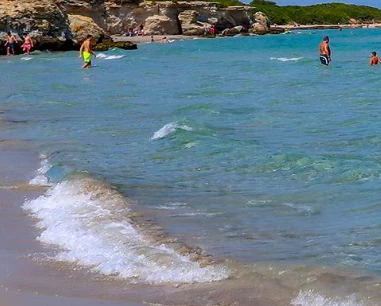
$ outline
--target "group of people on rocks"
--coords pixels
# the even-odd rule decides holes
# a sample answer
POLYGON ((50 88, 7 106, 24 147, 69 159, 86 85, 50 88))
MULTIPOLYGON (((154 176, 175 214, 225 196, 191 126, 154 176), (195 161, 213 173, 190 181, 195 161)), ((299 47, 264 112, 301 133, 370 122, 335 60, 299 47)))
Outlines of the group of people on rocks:
MULTIPOLYGON (((13 55, 15 55, 15 50, 17 46, 18 42, 18 41, 15 35, 10 32, 7 32, 7 36, 5 44, 6 50, 8 56, 13 55)), ((28 34, 24 37, 24 41, 21 47, 22 49, 25 54, 30 54, 31 49, 34 47, 33 41, 29 34, 28 34)))

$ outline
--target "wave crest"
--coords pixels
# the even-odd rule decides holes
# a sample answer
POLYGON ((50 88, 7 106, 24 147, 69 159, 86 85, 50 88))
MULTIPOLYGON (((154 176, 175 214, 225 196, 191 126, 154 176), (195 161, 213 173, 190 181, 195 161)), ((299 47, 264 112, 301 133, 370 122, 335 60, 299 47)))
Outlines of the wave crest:
POLYGON ((172 133, 176 132, 178 130, 192 131, 194 130, 190 127, 186 125, 180 125, 177 123, 167 123, 169 124, 165 124, 162 128, 155 132, 151 138, 151 140, 156 140, 161 139, 172 133))
POLYGON ((302 59, 304 58, 302 57, 294 57, 294 58, 280 57, 278 58, 274 57, 269 58, 272 60, 276 60, 284 62, 293 61, 298 61, 302 59))
POLYGON ((60 183, 51 188, 43 195, 36 199, 24 203, 23 208, 31 212, 33 216, 40 220, 37 225, 43 231, 37 239, 44 243, 60 246, 60 250, 54 259, 61 261, 67 261, 90 267, 94 271, 127 279, 134 282, 157 283, 183 283, 210 282, 224 279, 229 276, 229 272, 225 266, 202 262, 200 254, 191 254, 189 250, 182 253, 162 241, 155 239, 154 235, 148 235, 139 225, 139 232, 134 226, 134 215, 130 210, 128 201, 124 196, 107 184, 88 178, 82 178, 60 183))

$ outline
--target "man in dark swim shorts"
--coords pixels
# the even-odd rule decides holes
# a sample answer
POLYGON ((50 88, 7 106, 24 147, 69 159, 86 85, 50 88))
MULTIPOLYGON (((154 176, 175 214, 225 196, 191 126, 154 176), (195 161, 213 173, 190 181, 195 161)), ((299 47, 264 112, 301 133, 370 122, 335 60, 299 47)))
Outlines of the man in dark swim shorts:
POLYGON ((8 55, 15 54, 15 49, 17 41, 16 37, 8 31, 5 46, 6 46, 7 54, 8 55))
POLYGON ((329 44, 329 37, 327 36, 325 36, 319 46, 320 59, 321 63, 322 64, 328 66, 331 61, 331 50, 329 44))

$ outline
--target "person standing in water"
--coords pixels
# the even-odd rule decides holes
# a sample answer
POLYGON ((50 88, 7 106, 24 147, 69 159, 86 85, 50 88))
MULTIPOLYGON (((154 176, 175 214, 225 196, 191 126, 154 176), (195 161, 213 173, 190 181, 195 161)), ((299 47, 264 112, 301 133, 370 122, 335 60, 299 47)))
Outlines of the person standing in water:
POLYGON ((329 44, 329 37, 327 36, 325 36, 319 46, 320 59, 321 63, 322 64, 328 66, 331 61, 331 50, 329 44))
POLYGON ((7 55, 15 55, 15 47, 17 43, 17 39, 16 38, 11 32, 7 32, 7 36, 5 45, 6 47, 7 55))
POLYGON ((28 54, 28 55, 30 54, 30 50, 34 47, 32 39, 29 34, 25 37, 25 38, 24 42, 22 46, 24 53, 28 54))
POLYGON ((371 58, 369 62, 369 65, 378 65, 380 61, 378 57, 377 58, 377 54, 374 50, 372 53, 371 51, 371 58))
POLYGON ((95 53, 92 50, 91 41, 93 37, 92 35, 87 35, 87 37, 86 39, 82 44, 80 48, 80 53, 79 57, 81 58, 82 56, 84 63, 82 67, 83 68, 90 68, 91 66, 91 60, 92 56, 96 57, 95 53))

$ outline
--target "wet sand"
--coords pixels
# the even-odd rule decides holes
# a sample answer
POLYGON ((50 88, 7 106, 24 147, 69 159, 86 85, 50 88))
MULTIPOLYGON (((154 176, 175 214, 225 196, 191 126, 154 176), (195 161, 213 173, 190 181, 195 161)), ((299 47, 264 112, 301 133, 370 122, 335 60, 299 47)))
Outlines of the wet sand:
POLYGON ((53 252, 49 248, 45 247, 35 240, 39 232, 34 222, 21 207, 25 200, 36 198, 45 191, 46 187, 33 187, 28 184, 28 180, 32 178, 39 165, 39 160, 37 154, 25 148, 23 144, 18 141, 2 141, 0 143, 0 306, 8 306, 79 305, 83 306, 88 305, 138 306, 143 304, 131 302, 112 302, 99 297, 111 288, 103 289, 105 283, 88 279, 86 275, 74 268, 61 265, 48 263, 45 259, 46 254, 53 252))

